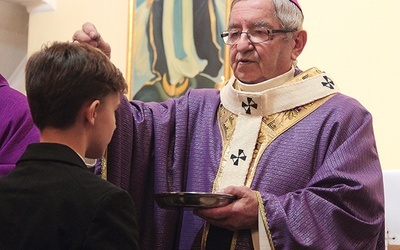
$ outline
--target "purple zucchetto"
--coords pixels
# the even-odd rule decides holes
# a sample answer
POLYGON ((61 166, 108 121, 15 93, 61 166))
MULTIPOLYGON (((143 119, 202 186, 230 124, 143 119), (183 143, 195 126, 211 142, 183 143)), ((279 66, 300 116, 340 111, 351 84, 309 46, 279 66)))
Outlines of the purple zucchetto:
POLYGON ((302 12, 302 10, 297 0, 288 0, 291 2, 296 5, 301 12, 302 12))

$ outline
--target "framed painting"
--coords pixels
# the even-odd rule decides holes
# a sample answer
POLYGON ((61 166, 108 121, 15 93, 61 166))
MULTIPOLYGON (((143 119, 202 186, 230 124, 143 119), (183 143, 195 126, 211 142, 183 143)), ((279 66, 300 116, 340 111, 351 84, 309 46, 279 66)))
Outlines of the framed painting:
POLYGON ((228 53, 229 47, 225 45, 220 37, 220 33, 226 28, 231 0, 129 0, 129 22, 127 72, 126 78, 129 86, 128 98, 146 101, 160 101, 181 96, 190 88, 220 88, 230 76, 230 71, 228 53))

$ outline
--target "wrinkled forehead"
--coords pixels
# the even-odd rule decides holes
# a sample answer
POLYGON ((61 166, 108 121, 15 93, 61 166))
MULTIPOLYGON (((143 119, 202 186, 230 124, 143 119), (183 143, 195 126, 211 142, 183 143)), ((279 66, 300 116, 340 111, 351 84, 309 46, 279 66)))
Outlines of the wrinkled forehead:
MULTIPOLYGON (((253 22, 248 22, 246 23, 246 27, 247 29, 258 28, 272 29, 275 27, 270 23, 272 22, 264 21, 255 21, 253 22)), ((231 22, 228 26, 228 29, 242 29, 243 27, 244 26, 240 23, 231 22)))

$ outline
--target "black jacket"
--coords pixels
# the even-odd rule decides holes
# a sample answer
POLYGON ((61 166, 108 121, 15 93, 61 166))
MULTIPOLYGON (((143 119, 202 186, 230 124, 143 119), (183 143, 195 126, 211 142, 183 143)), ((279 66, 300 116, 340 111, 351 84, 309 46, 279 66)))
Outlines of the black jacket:
POLYGON ((70 148, 64 145, 49 143, 39 143, 29 145, 12 172, 0 179, 0 249, 138 249, 138 232, 133 201, 128 193, 95 175, 87 169, 82 159, 70 148))

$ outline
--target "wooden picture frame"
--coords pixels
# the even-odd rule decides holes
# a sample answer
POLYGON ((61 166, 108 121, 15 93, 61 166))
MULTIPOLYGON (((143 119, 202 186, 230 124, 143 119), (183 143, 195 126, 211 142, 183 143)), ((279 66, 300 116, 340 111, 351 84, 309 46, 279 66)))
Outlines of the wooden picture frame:
POLYGON ((163 101, 169 98, 175 98, 181 96, 190 88, 220 88, 231 75, 229 63, 229 46, 225 45, 220 37, 220 33, 225 30, 228 19, 231 0, 129 0, 127 73, 126 78, 128 85, 128 99, 137 99, 145 101, 163 101))

